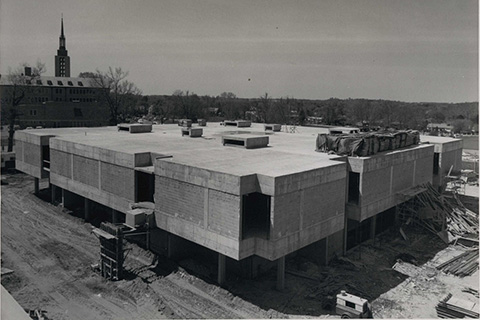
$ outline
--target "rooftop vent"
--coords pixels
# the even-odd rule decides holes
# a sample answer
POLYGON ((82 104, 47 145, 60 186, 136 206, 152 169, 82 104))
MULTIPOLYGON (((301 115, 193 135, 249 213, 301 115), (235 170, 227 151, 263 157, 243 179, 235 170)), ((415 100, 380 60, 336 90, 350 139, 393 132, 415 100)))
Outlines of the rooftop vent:
POLYGON ((279 124, 265 124, 264 127, 265 131, 272 131, 277 132, 281 131, 281 125, 279 124))
POLYGON ((202 128, 194 127, 196 128, 188 127, 182 127, 181 130, 182 136, 187 135, 191 137, 201 137, 203 133, 203 129, 202 128))
POLYGON ((269 136, 265 135, 259 136, 247 134, 242 134, 238 135, 232 135, 222 136, 222 145, 233 145, 242 146, 247 149, 260 148, 267 147, 269 142, 269 136))
POLYGON ((178 125, 180 126, 187 127, 191 127, 192 125, 192 120, 190 119, 181 119, 178 121, 178 125))
POLYGON ((222 123, 226 126, 230 126, 245 127, 250 127, 251 125, 251 121, 245 120, 226 120, 222 123))
POLYGON ((140 124, 136 123, 138 124, 119 124, 117 125, 118 131, 128 131, 131 133, 142 133, 151 132, 152 130, 152 125, 150 124, 140 124))

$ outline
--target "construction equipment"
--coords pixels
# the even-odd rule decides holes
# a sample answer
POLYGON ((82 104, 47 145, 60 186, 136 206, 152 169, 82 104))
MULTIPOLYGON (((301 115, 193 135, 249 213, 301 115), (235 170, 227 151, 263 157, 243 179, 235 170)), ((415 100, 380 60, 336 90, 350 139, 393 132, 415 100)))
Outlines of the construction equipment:
POLYGON ((367 300, 351 294, 346 293, 346 291, 342 290, 341 293, 336 296, 337 300, 336 305, 336 313, 342 317, 340 318, 373 318, 372 315, 371 306, 367 300))

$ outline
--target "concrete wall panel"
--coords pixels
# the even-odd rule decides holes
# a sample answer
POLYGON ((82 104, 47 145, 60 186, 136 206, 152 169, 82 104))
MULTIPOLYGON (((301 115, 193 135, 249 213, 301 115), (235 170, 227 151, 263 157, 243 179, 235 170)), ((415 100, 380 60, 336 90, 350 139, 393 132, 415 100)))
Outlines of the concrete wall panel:
POLYGON ((415 169, 415 185, 424 184, 428 182, 432 183, 433 165, 433 157, 427 157, 420 159, 416 160, 415 169))
POLYGON ((110 193, 126 199, 131 201, 135 201, 135 174, 134 169, 127 168, 115 165, 109 163, 101 162, 101 189, 110 193))
MULTIPOLYGON (((343 214, 345 210, 345 180, 339 180, 309 188, 304 190, 303 209, 303 223, 302 228, 304 229, 340 214, 343 214)), ((332 232, 328 232, 325 234, 329 234, 332 232)))
POLYGON ((275 195, 293 192, 302 189, 307 189, 319 185, 346 178, 346 163, 338 162, 337 164, 321 167, 317 169, 300 172, 275 178, 275 195))
POLYGON ((240 195, 240 177, 233 175, 189 166, 172 162, 165 159, 155 159, 155 175, 168 178, 211 189, 213 189, 233 194, 240 195))
POLYGON ((42 178, 41 174, 41 170, 40 167, 31 165, 26 163, 25 162, 16 160, 15 163, 15 168, 20 171, 32 176, 36 178, 42 178))
POLYGON ((50 153, 50 159, 51 163, 50 167, 51 173, 53 173, 67 177, 71 179, 72 178, 71 173, 71 154, 70 154, 60 151, 51 148, 50 153))
POLYGON ((271 231, 272 238, 276 239, 289 234, 297 232, 300 230, 301 201, 301 191, 297 191, 292 193, 276 196, 272 198, 273 216, 273 228, 271 231))
POLYGON ((214 190, 208 190, 208 228, 213 231, 215 231, 224 236, 239 239, 240 225, 240 196, 230 194, 214 190))
POLYGON ((440 155, 439 164, 440 165, 439 172, 443 175, 447 175, 449 170, 450 170, 451 166, 453 166, 453 172, 457 171, 457 172, 461 170, 462 162, 462 149, 455 149, 457 150, 453 150, 446 152, 445 152, 440 155))
POLYGON ((398 192, 404 190, 408 188, 413 187, 413 182, 414 164, 412 161, 396 165, 393 168, 393 193, 398 192))
POLYGON ((115 164, 115 165, 130 168, 135 168, 135 154, 130 154, 122 152, 110 150, 89 145, 72 142, 73 141, 62 140, 58 138, 52 138, 50 141, 50 145, 51 149, 56 149, 65 152, 70 153, 84 157, 102 161, 103 162, 115 164))
POLYGON ((191 222, 203 226, 204 216, 204 203, 205 197, 204 188, 191 184, 163 177, 157 176, 155 178, 155 198, 156 210, 174 217, 177 217, 191 222))
POLYGON ((96 188, 99 188, 99 162, 96 160, 90 159, 75 155, 73 155, 73 179, 96 188))
POLYGON ((50 180, 52 184, 75 193, 89 199, 99 203, 105 206, 116 210, 120 212, 125 213, 130 209, 130 205, 131 201, 113 194, 106 192, 82 183, 51 172, 50 176, 50 180))
POLYGON ((42 149, 40 145, 36 145, 28 142, 23 142, 23 144, 24 162, 31 165, 40 167, 42 166, 41 151, 42 149))
POLYGON ((194 223, 176 218, 165 214, 157 210, 156 210, 155 215, 156 225, 160 228, 175 234, 183 238, 191 241, 232 258, 238 260, 240 259, 239 254, 239 244, 238 240, 227 237, 224 236, 215 232, 204 229, 204 227, 194 223))
POLYGON ((391 168, 387 167, 374 171, 366 172, 362 173, 361 178, 361 200, 362 206, 378 200, 384 198, 388 196, 390 192, 390 184, 391 168))
POLYGON ((17 161, 24 161, 23 156, 23 141, 16 140, 15 143, 14 149, 15 153, 15 157, 17 161))

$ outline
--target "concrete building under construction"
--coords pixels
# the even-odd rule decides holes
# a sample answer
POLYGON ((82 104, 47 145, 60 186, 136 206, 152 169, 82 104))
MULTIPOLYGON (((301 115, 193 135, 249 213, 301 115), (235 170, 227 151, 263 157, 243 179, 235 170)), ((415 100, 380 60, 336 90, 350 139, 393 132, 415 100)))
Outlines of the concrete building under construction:
POLYGON ((433 182, 440 183, 442 175, 461 169, 462 142, 457 139, 421 137, 421 143, 368 156, 344 156, 315 151, 316 139, 325 129, 300 127, 294 133, 266 131, 264 125, 240 126, 222 126, 216 122, 204 127, 193 127, 186 131, 175 125, 127 125, 118 127, 41 129, 16 131, 16 169, 35 177, 35 191, 39 190, 39 179, 49 178, 53 201, 59 201, 66 207, 82 207, 86 220, 101 219, 116 223, 135 221, 138 210, 131 210, 139 203, 148 203, 154 208, 148 247, 153 251, 171 257, 203 252, 218 264, 218 283, 225 282, 227 272, 239 270, 246 276, 254 276, 264 268, 277 265, 277 288, 284 287, 285 258, 289 255, 307 254, 316 258, 319 263, 327 263, 336 255, 341 255, 351 248, 394 225, 397 205, 408 200, 421 190, 418 186, 433 182))

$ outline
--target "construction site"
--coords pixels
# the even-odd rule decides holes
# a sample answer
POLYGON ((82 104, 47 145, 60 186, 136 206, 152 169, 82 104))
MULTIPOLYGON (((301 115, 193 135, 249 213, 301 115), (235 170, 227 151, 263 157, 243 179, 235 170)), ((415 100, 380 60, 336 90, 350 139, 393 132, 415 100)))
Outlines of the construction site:
POLYGON ((49 319, 257 318, 360 317, 337 310, 346 294, 361 298, 359 304, 368 301, 373 318, 414 318, 479 317, 478 276, 478 177, 462 170, 462 140, 454 138, 422 136, 417 131, 399 131, 359 133, 347 128, 314 128, 252 123, 242 120, 209 123, 184 119, 176 125, 124 124, 115 127, 39 129, 16 131, 16 169, 21 172, 2 175, 2 285, 25 310, 35 310, 49 319))

